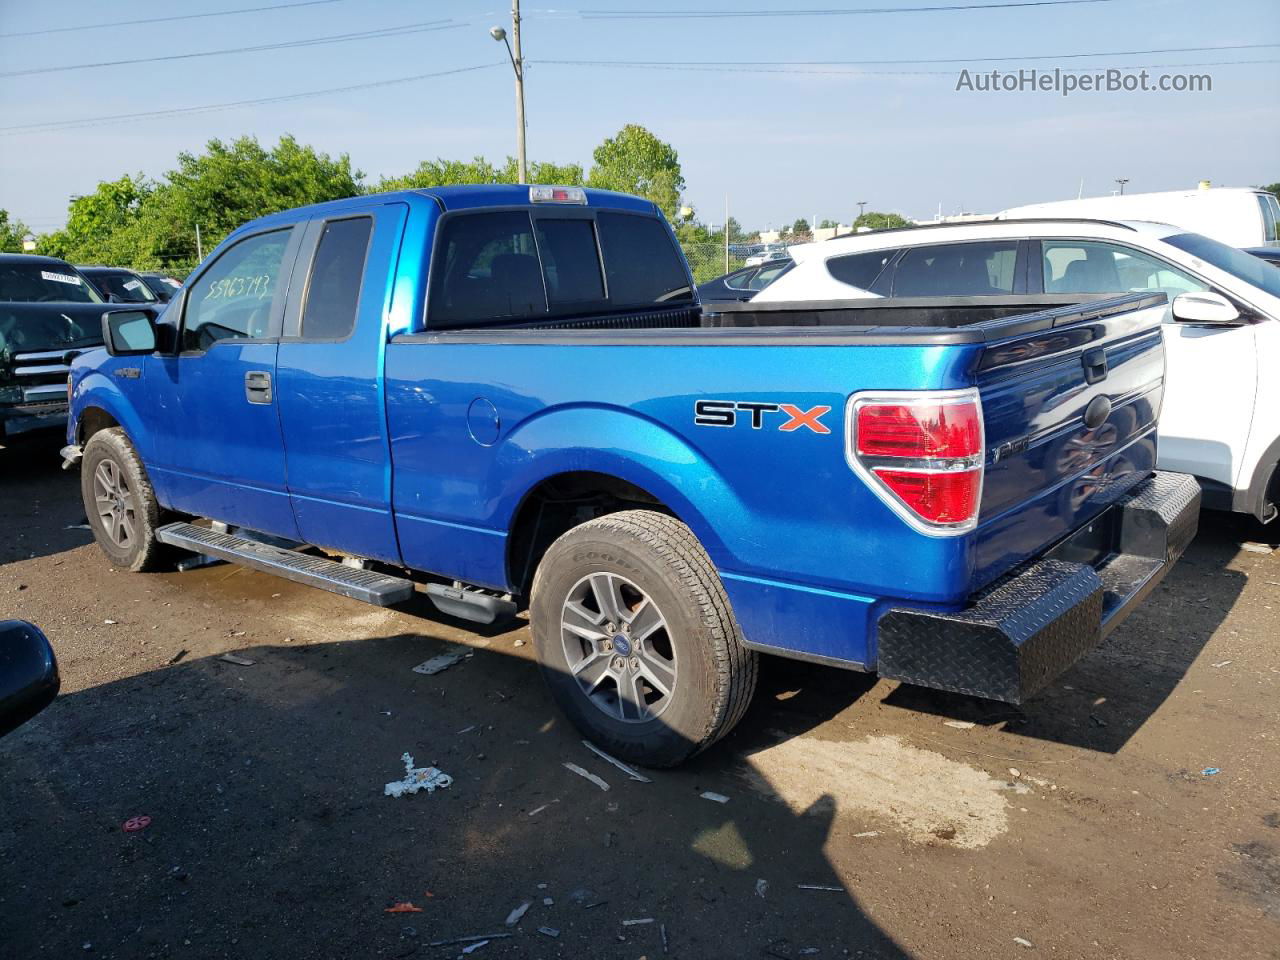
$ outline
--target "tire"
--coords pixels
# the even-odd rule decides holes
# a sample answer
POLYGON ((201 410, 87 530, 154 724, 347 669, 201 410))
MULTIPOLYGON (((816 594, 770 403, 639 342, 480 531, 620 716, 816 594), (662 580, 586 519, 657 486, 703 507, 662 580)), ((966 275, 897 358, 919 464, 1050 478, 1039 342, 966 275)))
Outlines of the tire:
POLYGON ((121 428, 108 428, 95 433, 85 446, 81 469, 81 491, 88 522, 99 546, 113 564, 137 572, 161 569, 170 551, 155 538, 155 531, 162 522, 164 512, 158 503, 145 470, 132 445, 121 428))
POLYGON ((724 588, 704 549, 686 525, 666 515, 646 510, 630 510, 600 517, 569 530, 550 546, 534 574, 530 611, 532 635, 542 673, 560 707, 581 732, 621 759, 652 767, 673 767, 710 746, 730 731, 741 718, 755 689, 758 657, 745 647, 724 588))

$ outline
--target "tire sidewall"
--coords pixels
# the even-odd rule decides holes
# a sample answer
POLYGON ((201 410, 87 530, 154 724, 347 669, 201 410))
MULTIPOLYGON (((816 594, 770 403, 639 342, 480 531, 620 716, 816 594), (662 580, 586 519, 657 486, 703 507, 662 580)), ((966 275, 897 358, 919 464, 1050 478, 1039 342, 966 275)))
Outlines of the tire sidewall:
POLYGON ((703 743, 708 733, 708 707, 716 702, 715 671, 711 656, 713 639, 698 613, 701 606, 690 585, 679 580, 675 571, 641 541, 623 531, 599 529, 571 533, 552 546, 542 560, 531 600, 531 628, 540 668, 557 701, 578 729, 610 745, 620 756, 652 762, 664 755, 683 758, 703 743), (606 714, 587 698, 570 672, 561 637, 561 610, 570 591, 589 573, 608 572, 625 576, 646 593, 665 618, 677 665, 677 681, 668 706, 654 719, 643 723, 625 723, 606 714))

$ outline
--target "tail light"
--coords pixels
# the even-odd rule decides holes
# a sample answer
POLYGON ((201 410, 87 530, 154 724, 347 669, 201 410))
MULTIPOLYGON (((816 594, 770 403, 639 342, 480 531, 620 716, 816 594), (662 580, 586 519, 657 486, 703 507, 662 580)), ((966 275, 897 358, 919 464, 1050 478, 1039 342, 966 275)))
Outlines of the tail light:
POLYGON ((851 397, 847 419, 847 456, 849 463, 883 501, 916 530, 937 536, 967 532, 976 525, 981 496, 985 447, 981 407, 976 389, 930 393, 862 393, 851 397))

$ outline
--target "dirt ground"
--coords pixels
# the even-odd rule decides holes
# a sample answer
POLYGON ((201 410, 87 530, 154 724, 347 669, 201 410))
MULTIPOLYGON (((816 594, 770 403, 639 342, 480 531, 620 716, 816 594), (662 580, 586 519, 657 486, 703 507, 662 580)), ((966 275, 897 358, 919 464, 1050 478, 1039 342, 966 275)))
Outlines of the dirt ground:
POLYGON ((536 671, 525 625, 478 634, 420 604, 388 612, 225 564, 177 574, 131 575, 110 568, 83 528, 77 474, 60 472, 53 449, 0 449, 0 615, 31 619, 48 632, 62 664, 63 694, 44 714, 0 742, 0 957, 562 958, 899 957, 1280 958, 1280 552, 1263 552, 1280 531, 1206 513, 1198 539, 1162 586, 1106 643, 1025 709, 925 691, 854 673, 768 660, 749 716, 729 739, 687 766, 638 783, 590 753, 553 707, 536 671), (384 784, 402 777, 404 752, 453 776, 449 788, 398 798, 384 797, 384 784), (411 670, 454 643, 471 655, 433 677, 411 670), (564 767, 568 761, 605 780, 607 792, 564 767), (435 946, 439 940, 498 934, 468 955, 476 941, 435 946), (153 818, 145 830, 124 833, 122 823, 141 814, 153 818), (229 651, 254 661, 246 667, 219 659, 229 651), (405 901, 421 912, 386 912, 405 901))

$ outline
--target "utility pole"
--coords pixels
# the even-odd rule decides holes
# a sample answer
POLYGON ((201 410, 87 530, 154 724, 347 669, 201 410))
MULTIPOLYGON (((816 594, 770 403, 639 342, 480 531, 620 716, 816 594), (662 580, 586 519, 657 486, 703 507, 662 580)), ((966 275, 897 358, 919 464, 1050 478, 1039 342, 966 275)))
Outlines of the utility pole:
POLYGON ((202 261, 203 257, 200 227, 199 223, 195 223, 195 232, 197 247, 197 252, 198 262, 202 261))
POLYGON ((521 49, 521 21, 519 7, 519 0, 512 0, 512 37, 509 41, 505 29, 499 26, 492 27, 489 32, 494 41, 505 42, 514 73, 515 81, 517 138, 518 170, 518 180, 522 185, 528 182, 526 146, 526 130, 523 73, 524 64, 521 49))
POLYGON ((859 220, 865 212, 865 208, 868 202, 866 201, 858 201, 857 204, 859 208, 859 220))
POLYGON ((725 196, 725 226, 724 253, 725 273, 729 273, 729 263, 730 259, 729 244, 730 244, 729 229, 730 218, 729 211, 729 197, 727 193, 725 196))
POLYGON ((1119 193, 1122 197, 1124 195, 1124 191, 1125 185, 1129 182, 1129 178, 1118 178, 1114 180, 1119 185, 1119 193))
POLYGON ((526 127, 523 70, 524 64, 521 49, 521 20, 518 0, 512 0, 513 50, 513 58, 515 69, 518 161, 519 181, 522 185, 528 182, 526 146, 526 127))

